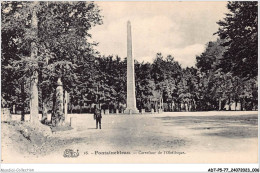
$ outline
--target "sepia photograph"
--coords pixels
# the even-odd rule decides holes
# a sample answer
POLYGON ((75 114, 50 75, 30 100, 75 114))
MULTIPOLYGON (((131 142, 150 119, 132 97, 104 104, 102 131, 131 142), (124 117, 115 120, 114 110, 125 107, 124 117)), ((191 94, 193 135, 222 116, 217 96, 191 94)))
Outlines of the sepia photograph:
MULTIPOLYGON (((259 163, 258 152, 258 1, 108 1, 1 1, 1 164, 12 163, 20 164, 42 163, 46 164, 83 163, 155 164, 238 164, 242 163, 255 164, 259 163)), ((258 172, 259 168, 246 171, 258 172)))

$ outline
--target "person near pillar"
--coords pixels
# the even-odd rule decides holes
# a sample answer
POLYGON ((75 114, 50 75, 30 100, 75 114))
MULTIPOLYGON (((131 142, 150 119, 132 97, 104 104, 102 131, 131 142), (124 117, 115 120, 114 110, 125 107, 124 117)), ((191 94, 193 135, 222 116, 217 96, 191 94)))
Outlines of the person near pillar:
POLYGON ((98 129, 98 124, 99 126, 100 130, 101 128, 101 121, 102 117, 101 110, 98 108, 97 107, 95 104, 94 109, 94 120, 96 120, 96 129, 98 129))

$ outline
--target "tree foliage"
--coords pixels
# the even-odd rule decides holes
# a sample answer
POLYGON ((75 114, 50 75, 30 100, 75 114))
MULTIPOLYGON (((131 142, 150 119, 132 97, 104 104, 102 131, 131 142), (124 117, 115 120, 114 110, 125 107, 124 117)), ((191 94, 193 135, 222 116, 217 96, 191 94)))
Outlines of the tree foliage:
MULTIPOLYGON (((57 80, 60 77, 64 88, 70 94, 69 105, 69 111, 75 113, 90 112, 94 104, 98 104, 104 109, 114 110, 119 109, 121 113, 126 108, 126 75, 127 63, 126 59, 118 56, 102 56, 94 49, 98 44, 90 41, 91 36, 88 31, 96 25, 102 24, 102 18, 98 7, 92 2, 18 2, 2 2, 2 34, 2 53, 1 64, 2 70, 1 74, 2 86, 2 106, 11 108, 14 104, 22 110, 29 107, 30 93, 30 84, 34 76, 34 72, 38 72, 39 103, 42 110, 45 104, 50 113, 55 106, 55 92, 57 80), (36 56, 31 56, 33 44, 37 49, 36 56), (33 21, 37 21, 37 27, 32 27, 33 21)), ((148 111, 162 109, 166 111, 189 111, 230 110, 232 105, 242 104, 240 110, 248 110, 257 109, 257 10, 257 2, 229 2, 228 7, 230 11, 223 20, 218 22, 220 27, 217 33, 220 37, 215 41, 210 41, 206 46, 206 50, 196 57, 196 66, 183 68, 171 55, 164 57, 161 53, 157 53, 152 63, 135 61, 135 71, 137 108, 148 111)))
MULTIPOLYGON (((80 70, 83 65, 90 66, 91 62, 97 53, 93 47, 98 44, 88 41, 91 36, 88 31, 93 27, 102 23, 102 17, 100 16, 98 7, 92 2, 13 2, 3 2, 1 11, 2 15, 2 37, 4 38, 2 42, 2 62, 4 82, 2 88, 6 91, 7 95, 1 95, 4 100, 15 100, 9 95, 20 94, 12 92, 11 94, 7 89, 10 85, 10 81, 13 82, 17 79, 20 83, 24 83, 28 78, 31 83, 34 72, 39 73, 39 87, 41 93, 40 97, 42 105, 44 100, 50 100, 54 95, 57 79, 61 77, 64 88, 68 91, 80 83, 82 78, 80 70), (30 56, 32 51, 36 51, 35 56, 30 56), (8 78, 12 73, 14 78, 8 78), (37 49, 32 50, 32 45, 37 49)), ((23 102, 26 100, 19 100, 23 102)))
POLYGON ((224 55, 222 61, 221 65, 226 73, 227 72, 231 71, 234 75, 247 78, 256 77, 258 72, 258 39, 258 1, 232 1, 228 3, 227 7, 230 11, 223 20, 219 21, 218 23, 220 27, 217 33, 221 39, 225 39, 224 46, 227 46, 227 50, 224 55))

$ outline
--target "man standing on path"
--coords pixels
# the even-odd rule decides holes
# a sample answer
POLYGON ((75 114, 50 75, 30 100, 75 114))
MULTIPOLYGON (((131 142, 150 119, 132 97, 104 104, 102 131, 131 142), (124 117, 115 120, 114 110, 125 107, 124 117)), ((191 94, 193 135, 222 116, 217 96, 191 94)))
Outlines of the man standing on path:
POLYGON ((100 130, 101 128, 101 118, 102 120, 101 110, 100 109, 96 107, 96 104, 94 107, 94 118, 96 121, 96 129, 98 129, 98 123, 99 125, 100 130))

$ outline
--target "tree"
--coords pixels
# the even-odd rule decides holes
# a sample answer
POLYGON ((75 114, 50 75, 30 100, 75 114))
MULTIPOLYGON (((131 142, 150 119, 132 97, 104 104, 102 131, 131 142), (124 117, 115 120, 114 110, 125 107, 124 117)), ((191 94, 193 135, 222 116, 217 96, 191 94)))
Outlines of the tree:
POLYGON ((151 100, 153 93, 152 94, 154 87, 155 87, 153 81, 152 83, 151 73, 152 67, 150 63, 143 63, 145 62, 140 63, 136 61, 135 60, 135 64, 136 90, 137 108, 140 109, 145 109, 149 111, 150 111, 150 105, 148 107, 147 104, 150 104, 150 100, 151 100))
POLYGON ((226 49, 222 45, 223 41, 225 40, 217 39, 217 41, 208 43, 206 49, 201 55, 196 57, 197 62, 196 65, 199 70, 200 80, 200 86, 198 89, 199 93, 198 91, 199 107, 203 109, 201 110, 217 109, 217 108, 221 110, 222 100, 224 96, 226 90, 225 85, 226 87, 224 77, 225 79, 225 74, 224 72, 220 73, 222 66, 220 66, 220 64, 221 59, 223 59, 223 53, 224 53, 226 49))
MULTIPOLYGON (((88 38, 92 36, 88 33, 92 27, 102 23, 98 7, 92 2, 57 2, 53 3, 49 3, 40 11, 41 15, 39 16, 41 36, 45 47, 55 54, 52 58, 48 60, 48 64, 46 68, 50 75, 51 82, 54 87, 58 78, 61 78, 65 90, 70 91, 70 89, 77 84, 79 84, 78 88, 81 96, 80 105, 83 104, 82 99, 84 99, 86 91, 85 90, 83 78, 86 74, 81 69, 89 65, 97 54, 93 47, 98 44, 94 43, 88 42, 88 38)), ((61 124, 57 121, 65 119, 56 115, 53 109, 52 121, 61 124)), ((55 105, 55 98, 52 99, 55 105)), ((55 97, 55 94, 52 95, 55 97)), ((53 108, 55 108, 54 104, 53 108)))
POLYGON ((227 40, 222 44, 228 47, 225 53, 221 64, 225 72, 231 72, 236 76, 249 78, 256 77, 258 72, 258 62, 257 64, 258 56, 258 5, 258 1, 232 1, 228 3, 227 7, 230 11, 223 20, 217 22, 220 27, 217 33, 221 39, 227 40))
MULTIPOLYGON (((2 36, 4 36, 4 40, 2 43, 3 59, 7 64, 4 63, 2 66, 4 70, 5 77, 9 77, 6 73, 14 74, 13 78, 8 78, 5 82, 4 87, 12 87, 17 88, 17 85, 21 86, 20 91, 21 96, 17 103, 21 105, 21 112, 22 114, 21 119, 23 122, 25 113, 26 92, 25 88, 26 82, 33 83, 31 82, 37 80, 37 74, 35 77, 37 66, 37 50, 35 42, 37 38, 37 22, 35 10, 36 10, 37 4, 36 2, 32 3, 22 2, 4 2, 2 9, 2 36), (18 83, 14 84, 7 82, 10 81, 18 81, 18 83), (28 77, 32 79, 28 81, 28 77), (30 77, 34 76, 33 78, 30 77)), ((36 105, 34 106, 30 106, 31 108, 36 106, 36 108, 31 110, 37 110, 37 115, 31 117, 33 122, 38 119, 38 103, 36 98, 35 102, 29 101, 36 105)), ((35 90, 29 89, 27 91, 35 91, 38 95, 37 91, 37 87, 33 87, 35 90)), ((32 99, 31 93, 29 98, 32 99)), ((36 85, 30 85, 31 87, 36 85)))
MULTIPOLYGON (((16 58, 11 58, 12 63, 9 63, 11 67, 16 67, 15 71, 20 73, 25 78, 29 76, 35 79, 39 76, 39 85, 42 89, 41 93, 44 94, 40 98, 45 101, 48 96, 55 96, 54 90, 49 90, 46 92, 45 88, 54 88, 58 78, 61 78, 65 89, 69 90, 75 83, 78 77, 77 69, 80 67, 81 61, 85 61, 89 56, 95 54, 94 46, 98 44, 89 42, 87 38, 91 37, 88 31, 94 26, 102 23, 102 22, 98 7, 92 2, 41 2, 37 3, 27 2, 4 2, 2 10, 3 18, 2 23, 4 23, 2 29, 7 36, 6 44, 13 43, 10 49, 15 49, 16 58), (32 27, 32 23, 37 24, 37 27, 32 27), (36 49, 32 51, 31 44, 36 49), (30 56, 33 51, 35 56, 30 56), (34 34, 29 34, 33 31, 34 34)), ((9 59, 10 55, 5 54, 5 58, 9 59)), ((9 52, 5 48, 9 46, 4 46, 4 52, 9 52)), ((53 122, 57 116, 53 113, 53 122)), ((55 103, 55 97, 52 102, 55 103)), ((53 103, 53 109, 55 106, 53 103)))

